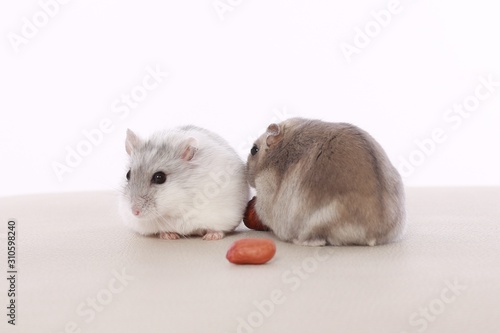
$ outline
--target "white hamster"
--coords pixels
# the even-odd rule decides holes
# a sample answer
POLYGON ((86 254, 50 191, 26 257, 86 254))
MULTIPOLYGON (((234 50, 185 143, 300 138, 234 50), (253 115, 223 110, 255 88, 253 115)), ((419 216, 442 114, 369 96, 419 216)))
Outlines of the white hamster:
POLYGON ((249 196, 249 188, 246 178, 246 168, 244 162, 222 137, 205 129, 194 126, 186 126, 155 133, 146 141, 127 129, 126 150, 129 156, 129 166, 120 203, 121 211, 125 224, 133 230, 144 235, 158 234, 162 239, 177 239, 184 236, 197 235, 202 236, 206 240, 215 240, 223 238, 226 233, 235 229, 241 221, 249 196))

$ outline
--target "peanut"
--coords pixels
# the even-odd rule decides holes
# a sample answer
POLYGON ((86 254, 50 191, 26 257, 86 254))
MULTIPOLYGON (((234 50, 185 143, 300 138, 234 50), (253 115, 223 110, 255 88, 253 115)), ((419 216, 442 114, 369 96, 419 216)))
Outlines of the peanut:
POLYGON ((241 239, 236 241, 232 244, 227 252, 226 257, 228 261, 234 264, 263 264, 272 259, 276 251, 276 247, 274 241, 267 239, 253 239, 247 238, 245 239, 241 239))
POLYGON ((271 231, 268 227, 264 225, 257 215, 255 209, 256 197, 254 196, 248 203, 243 217, 243 221, 246 227, 247 227, 254 230, 261 231, 271 231))

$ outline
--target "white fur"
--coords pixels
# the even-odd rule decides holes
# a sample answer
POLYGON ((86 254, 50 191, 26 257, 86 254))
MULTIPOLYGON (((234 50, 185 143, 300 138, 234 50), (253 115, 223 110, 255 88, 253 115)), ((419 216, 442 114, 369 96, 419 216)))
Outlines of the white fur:
MULTIPOLYGON (((148 142, 153 149, 144 149, 145 140, 141 141, 132 152, 130 160, 130 167, 132 171, 132 179, 125 186, 124 194, 121 199, 121 211, 125 224, 133 230, 144 235, 167 233, 177 233, 181 235, 202 235, 208 232, 223 232, 232 231, 241 221, 249 196, 249 188, 246 180, 245 165, 236 153, 222 138, 208 131, 194 127, 189 127, 155 133, 148 142), (190 161, 182 160, 181 152, 186 142, 196 142, 194 157, 190 161), (167 172, 167 181, 163 184, 148 184, 151 175, 157 171, 167 172), (158 151, 154 148, 163 144, 168 144, 160 161, 155 160, 158 151), (132 207, 140 207, 142 214, 141 218, 132 215, 132 207), (140 175, 134 175, 134 170, 145 169, 140 175), (139 182, 141 175, 145 175, 143 180, 139 182)), ((213 234, 206 239, 218 239, 213 234)))
POLYGON ((345 224, 336 228, 334 232, 334 237, 330 241, 331 245, 336 245, 357 244, 362 243, 366 238, 366 228, 360 225, 349 224, 345 224))

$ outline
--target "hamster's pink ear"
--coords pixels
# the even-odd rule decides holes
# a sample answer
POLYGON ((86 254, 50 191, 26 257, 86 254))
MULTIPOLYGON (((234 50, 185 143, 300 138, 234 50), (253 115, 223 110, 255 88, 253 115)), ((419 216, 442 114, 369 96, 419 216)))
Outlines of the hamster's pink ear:
POLYGON ((279 125, 274 123, 270 125, 269 124, 266 134, 267 135, 266 142, 267 146, 270 147, 280 142, 283 138, 283 132, 279 125))
POLYGON ((142 144, 142 140, 132 131, 129 129, 127 129, 127 133, 125 145, 126 151, 130 156, 133 152, 135 150, 142 144))
POLYGON ((194 138, 189 138, 183 147, 181 158, 186 161, 191 161, 195 155, 198 149, 198 141, 194 138))

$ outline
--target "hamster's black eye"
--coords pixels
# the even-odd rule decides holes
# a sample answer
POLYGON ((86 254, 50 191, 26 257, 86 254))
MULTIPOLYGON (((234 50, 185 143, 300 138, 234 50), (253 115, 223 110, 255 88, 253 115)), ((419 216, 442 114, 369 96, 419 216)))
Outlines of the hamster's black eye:
POLYGON ((256 155, 259 150, 259 149, 256 145, 253 145, 252 149, 251 147, 251 155, 254 156, 256 155))
POLYGON ((126 175, 126 179, 129 180, 130 180, 130 175, 131 171, 129 170, 126 175))
POLYGON ((167 177, 165 173, 160 171, 161 172, 156 172, 153 176, 151 182, 155 184, 161 184, 165 183, 167 177))

